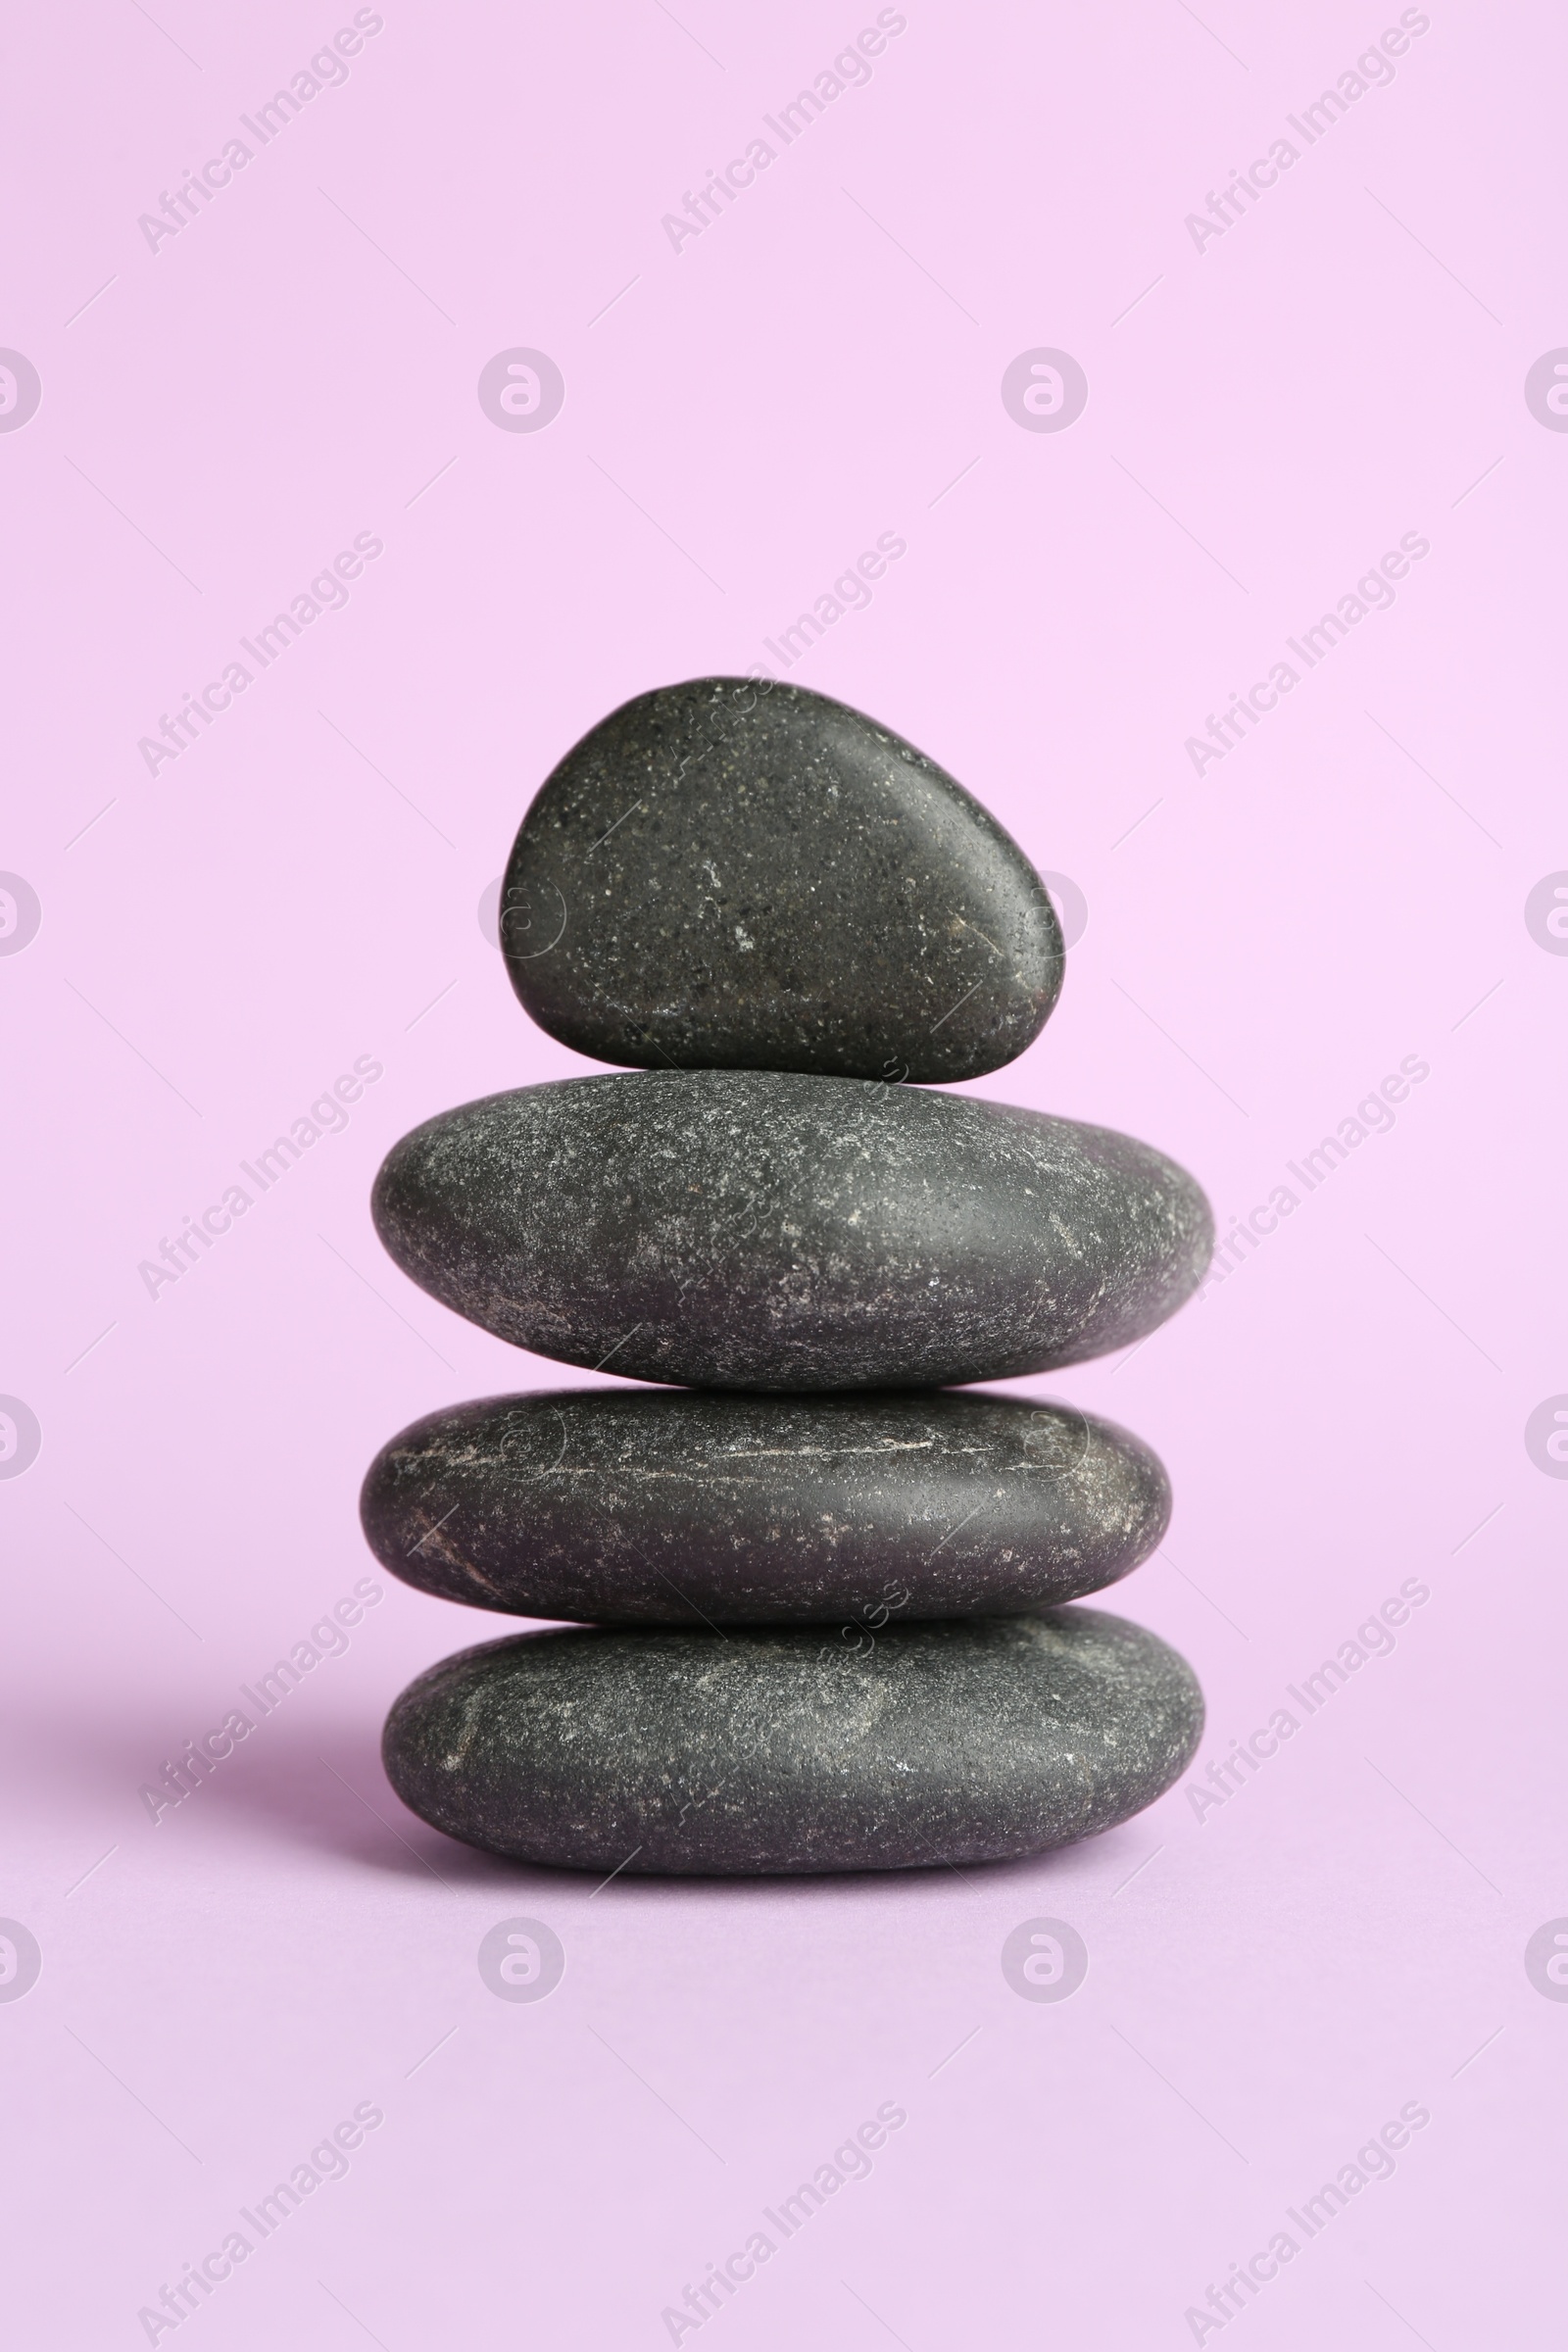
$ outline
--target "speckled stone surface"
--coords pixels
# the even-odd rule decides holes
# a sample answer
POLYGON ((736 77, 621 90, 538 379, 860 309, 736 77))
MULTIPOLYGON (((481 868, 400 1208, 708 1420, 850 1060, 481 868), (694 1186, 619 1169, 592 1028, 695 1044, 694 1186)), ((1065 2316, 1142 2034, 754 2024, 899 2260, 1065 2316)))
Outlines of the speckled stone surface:
POLYGON ((1198 1683, 1180 1656, 1147 1631, 1101 1611, 1075 1606, 1038 1614, 891 1627, 858 1652, 810 1628, 577 1631, 517 1636, 459 1653, 416 1680, 391 1708, 382 1752, 395 1790, 413 1811, 453 1837, 511 1857, 601 1872, 747 1875, 906 1868, 1018 1858, 1102 1831, 1140 1811, 1171 1785, 1195 1752, 1204 1714, 1198 1683))
POLYGON ((487 1098, 427 1121, 393 1148, 376 1178, 371 1212, 388 1252, 416 1283, 492 1333, 546 1356, 629 1377, 709 1387, 795 1391, 946 1385, 1042 1372, 1130 1344, 1159 1325, 1196 1288, 1213 1248, 1209 1205, 1192 1178, 1152 1147, 1108 1130, 966 1097, 834 1078, 756 1072, 645 1072, 554 1082, 487 1098))
POLYGON ((1130 1433, 1068 1406, 955 1392, 802 1397, 599 1388, 481 1399, 429 1415, 393 1439, 372 1463, 362 1494, 362 1522, 374 1553, 391 1573, 431 1593, 514 1615, 606 1623, 828 1622, 852 1644, 897 1620, 1015 1613, 1098 1591, 1127 1573, 1157 1544, 1169 1517, 1169 1485, 1158 1458, 1130 1433))
POLYGON ((528 809, 504 879, 501 933, 514 989, 531 1014, 551 1034, 598 1060, 646 1066, 761 1068, 913 1081, 958 1080, 991 1071, 1019 1054, 1044 1025, 1061 986, 1064 951, 1047 890, 1014 843, 952 777, 892 731, 830 698, 791 685, 708 677, 639 696, 605 718, 559 763, 528 809))

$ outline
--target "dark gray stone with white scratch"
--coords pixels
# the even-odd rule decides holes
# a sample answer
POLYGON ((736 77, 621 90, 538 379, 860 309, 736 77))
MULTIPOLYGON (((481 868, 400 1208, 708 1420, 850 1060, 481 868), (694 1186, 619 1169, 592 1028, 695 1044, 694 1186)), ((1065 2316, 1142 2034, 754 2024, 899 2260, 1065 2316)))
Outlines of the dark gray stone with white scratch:
POLYGON ((899 1619, 1007 1614, 1076 1598, 1120 1579, 1157 1544, 1169 1516, 1169 1485, 1158 1458, 1132 1434, 1071 1407, 1005 1396, 947 1392, 787 1396, 600 1388, 483 1398, 430 1414, 394 1438, 370 1465, 360 1503, 367 1540, 387 1570, 428 1592, 514 1615, 603 1623, 829 1622, 852 1643, 899 1619))
POLYGON ((1197 1288, 1212 1250, 1212 1214, 1195 1180, 1153 1148, 1114 1131, 972 1098, 831 1077, 711 1070, 640 1072, 554 1082, 473 1102, 426 1122, 393 1147, 376 1179, 371 1205, 379 1236, 396 1262, 434 1297, 498 1336, 549 1357, 632 1378, 715 1388, 795 1391, 941 1386, 1037 1373, 1126 1347, 1158 1327, 1197 1288))
POLYGON ((810 1628, 582 1631, 522 1635, 459 1653, 421 1676, 393 1704, 382 1752, 393 1787, 410 1809, 449 1835, 507 1857, 602 1873, 753 1875, 897 1869, 1015 1859, 1106 1830, 1141 1810, 1172 1784, 1194 1754, 1202 1727, 1202 1697, 1187 1664, 1155 1636, 1103 1612, 1076 1606, 1008 1618, 898 1625, 852 1652, 810 1628))
POLYGON ((1007 1063, 1037 1036, 1060 992, 1064 948, 1046 887, 1010 838, 951 776, 894 732, 828 697, 792 685, 708 677, 641 695, 601 720, 560 762, 528 808, 505 874, 500 934, 513 983, 527 1010, 552 1035, 598 1060, 646 1066, 761 1068, 925 1082, 973 1078, 1007 1063))

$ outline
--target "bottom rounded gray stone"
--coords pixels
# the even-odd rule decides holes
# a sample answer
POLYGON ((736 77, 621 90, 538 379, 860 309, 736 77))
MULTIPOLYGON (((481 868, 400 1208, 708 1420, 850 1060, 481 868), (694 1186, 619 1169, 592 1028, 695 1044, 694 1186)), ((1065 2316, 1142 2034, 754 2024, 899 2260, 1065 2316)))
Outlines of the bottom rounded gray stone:
POLYGON ((582 1630, 524 1635, 468 1648, 421 1675, 392 1706, 382 1743, 391 1785, 412 1811, 454 1838, 512 1858, 603 1873, 761 1875, 910 1868, 1021 1858, 1106 1830, 1145 1808, 1176 1780, 1195 1752, 1204 1720, 1201 1692, 1186 1661, 1150 1632, 1106 1613, 1073 1604, 1009 1618, 909 1623, 850 1642, 820 1628, 582 1630))

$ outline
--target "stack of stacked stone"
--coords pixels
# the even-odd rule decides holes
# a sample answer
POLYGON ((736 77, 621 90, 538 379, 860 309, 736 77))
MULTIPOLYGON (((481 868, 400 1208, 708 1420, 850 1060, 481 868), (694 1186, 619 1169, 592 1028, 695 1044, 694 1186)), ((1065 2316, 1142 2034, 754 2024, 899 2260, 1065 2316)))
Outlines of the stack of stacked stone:
POLYGON ((956 782, 892 731, 816 693, 714 677, 641 696, 596 726, 549 777, 523 819, 505 880, 501 939, 517 996, 552 1037, 619 1070, 506 1091, 434 1117, 393 1148, 375 1183, 374 1221, 396 1263, 444 1304, 520 1348, 626 1381, 490 1397, 430 1414, 386 1446, 366 1479, 362 1518, 377 1558, 411 1585, 478 1608, 562 1623, 469 1647, 416 1680, 390 1711, 383 1756, 401 1799, 443 1832, 503 1855, 604 1872, 760 1874, 899 1868, 1020 1857, 1109 1828, 1152 1801, 1186 1767, 1201 1731, 1202 1699, 1186 1662, 1144 1629, 1078 1602, 1147 1558, 1169 1516, 1166 1473, 1136 1436, 1072 1406, 964 1389, 1087 1360, 1149 1335, 1197 1288, 1213 1244, 1208 1204, 1187 1173, 1126 1135, 933 1087, 996 1070, 1035 1039, 1060 992, 1064 949, 1051 898, 1017 847, 956 782))

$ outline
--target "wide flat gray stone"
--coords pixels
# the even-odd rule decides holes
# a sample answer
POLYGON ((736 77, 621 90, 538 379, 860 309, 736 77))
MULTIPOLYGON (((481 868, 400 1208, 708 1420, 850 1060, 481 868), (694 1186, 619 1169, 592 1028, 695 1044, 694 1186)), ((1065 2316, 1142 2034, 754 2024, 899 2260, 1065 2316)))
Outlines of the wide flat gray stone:
POLYGON ((922 1081, 973 1078, 1013 1059, 1043 1027, 1061 986, 1064 950, 1047 890, 1014 843, 952 777, 891 730, 824 695, 790 685, 709 677, 640 695, 596 725, 553 770, 526 814, 504 878, 501 932, 513 984, 528 1011, 551 1034, 597 1060, 659 1067, 749 1067, 922 1081))
POLYGON ((607 1623, 827 1622, 856 1646, 896 1619, 1010 1614, 1093 1592, 1126 1574, 1158 1544, 1170 1512, 1169 1483, 1155 1454, 1124 1429, 1069 1407, 1012 1397, 949 1392, 790 1396, 598 1388, 485 1398, 430 1414, 394 1438, 372 1462, 360 1501, 366 1536, 385 1568, 419 1589, 476 1606, 533 1617, 607 1623))
POLYGON ((473 1102, 424 1123, 393 1148, 376 1178, 371 1208, 384 1247, 415 1282, 490 1332, 545 1356, 628 1377, 708 1387, 796 1391, 945 1385, 1036 1373, 1127 1346, 1156 1328, 1196 1289, 1212 1250, 1212 1214, 1195 1180, 1153 1148, 1112 1131, 962 1096, 827 1077, 739 1071, 649 1071, 554 1082, 473 1102))
POLYGON ((513 1858, 610 1873, 751 1875, 906 1868, 1018 1858, 1100 1832, 1134 1815, 1170 1786, 1193 1756, 1202 1728, 1202 1698, 1189 1666, 1153 1635, 1111 1615, 1075 1605, 1025 1616, 892 1626, 858 1652, 811 1628, 567 1632, 522 1635, 464 1651, 421 1676, 395 1701, 382 1739, 386 1771, 405 1804, 450 1836, 513 1858))

